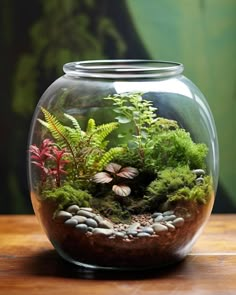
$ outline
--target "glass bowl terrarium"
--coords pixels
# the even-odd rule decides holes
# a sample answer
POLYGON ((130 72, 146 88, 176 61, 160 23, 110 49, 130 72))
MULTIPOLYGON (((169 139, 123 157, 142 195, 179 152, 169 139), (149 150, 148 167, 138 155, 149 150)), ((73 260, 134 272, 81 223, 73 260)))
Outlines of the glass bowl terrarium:
POLYGON ((177 262, 186 256, 199 235, 212 210, 218 177, 218 152, 217 137, 211 112, 201 92, 192 82, 182 75, 183 67, 180 63, 139 60, 115 60, 113 61, 92 61, 67 63, 64 67, 65 75, 56 80, 45 92, 39 102, 33 118, 29 140, 29 179, 32 203, 35 212, 50 241, 62 257, 75 264, 92 268, 117 269, 139 269, 160 267, 177 262))

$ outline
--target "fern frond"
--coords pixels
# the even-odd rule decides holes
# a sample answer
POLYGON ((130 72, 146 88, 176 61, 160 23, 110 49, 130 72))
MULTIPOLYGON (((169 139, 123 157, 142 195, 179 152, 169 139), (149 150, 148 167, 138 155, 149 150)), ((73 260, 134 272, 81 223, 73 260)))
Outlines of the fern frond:
POLYGON ((118 127, 118 123, 114 122, 110 122, 112 123, 103 124, 99 126, 96 128, 96 132, 94 136, 93 135, 93 140, 98 147, 102 145, 104 139, 113 131, 118 127))
MULTIPOLYGON (((79 134, 78 133, 75 129, 71 127, 65 126, 66 133, 65 135, 68 139, 73 147, 76 146, 81 139, 81 135, 79 134)), ((76 151, 75 149, 74 151, 76 151)))
POLYGON ((90 151, 86 156, 86 169, 88 170, 95 169, 97 161, 99 160, 97 159, 101 159, 101 152, 98 150, 93 148, 92 147, 90 151))
POLYGON ((72 123, 74 128, 77 132, 81 132, 81 128, 78 121, 77 122, 76 118, 68 114, 64 113, 64 116, 69 119, 72 123))
POLYGON ((64 143, 70 151, 72 155, 75 166, 76 168, 75 150, 73 146, 72 144, 71 146, 70 138, 68 138, 68 129, 57 120, 57 118, 52 115, 52 114, 42 107, 41 108, 41 109, 44 115, 46 122, 43 122, 45 121, 39 119, 39 122, 48 128, 54 138, 60 143, 62 142, 62 144, 64 143))
POLYGON ((72 134, 76 134, 76 131, 73 127, 65 126, 64 127, 68 133, 68 135, 72 134))
MULTIPOLYGON (((41 109, 43 113, 47 124, 42 124, 48 128, 54 138, 55 139, 61 141, 59 140, 64 139, 65 133, 65 127, 58 121, 56 117, 55 117, 51 114, 45 109, 42 106, 41 109)), ((41 122, 43 121, 41 120, 40 120, 41 122)))
POLYGON ((66 127, 68 129, 69 133, 69 135, 75 144, 78 144, 81 139, 84 135, 85 134, 82 130, 79 123, 76 119, 76 118, 68 114, 64 113, 64 116, 70 120, 71 121, 74 128, 66 127))
POLYGON ((108 163, 112 161, 113 158, 123 153, 124 152, 124 148, 120 147, 115 147, 110 149, 105 153, 104 154, 100 160, 97 165, 97 167, 99 171, 103 169, 108 163))
POLYGON ((89 135, 95 131, 96 125, 95 120, 91 118, 88 120, 86 131, 87 135, 89 135))
POLYGON ((49 124, 46 122, 38 118, 37 121, 41 123, 41 125, 42 125, 48 129, 49 129, 49 124))

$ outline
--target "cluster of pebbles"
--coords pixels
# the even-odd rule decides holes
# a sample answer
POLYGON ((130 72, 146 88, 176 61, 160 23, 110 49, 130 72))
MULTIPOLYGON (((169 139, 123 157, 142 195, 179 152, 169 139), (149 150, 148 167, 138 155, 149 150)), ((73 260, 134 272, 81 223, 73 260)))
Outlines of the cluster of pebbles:
POLYGON ((79 208, 79 206, 75 205, 70 205, 66 210, 62 210, 58 212, 56 216, 56 220, 62 222, 69 227, 74 228, 80 232, 89 234, 106 236, 110 238, 121 237, 119 238, 129 239, 154 236, 166 232, 172 232, 183 225, 185 221, 183 217, 177 217, 174 213, 174 211, 170 210, 163 212, 156 212, 152 214, 145 214, 133 216, 132 221, 130 225, 121 223, 119 224, 115 224, 106 219, 99 214, 95 213, 92 208, 83 207, 79 208))
POLYGON ((197 185, 200 185, 204 183, 204 181, 205 171, 202 169, 196 169, 191 171, 196 175, 196 180, 195 180, 197 185))

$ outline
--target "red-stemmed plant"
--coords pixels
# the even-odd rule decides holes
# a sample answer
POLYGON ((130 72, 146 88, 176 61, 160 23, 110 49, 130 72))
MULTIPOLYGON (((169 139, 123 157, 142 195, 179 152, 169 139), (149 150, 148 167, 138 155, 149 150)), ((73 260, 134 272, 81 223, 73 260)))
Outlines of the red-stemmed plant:
POLYGON ((52 151, 51 158, 51 159, 55 161, 56 166, 55 167, 50 169, 49 172, 49 174, 54 176, 55 178, 57 188, 58 187, 60 187, 61 183, 61 176, 62 174, 66 174, 68 173, 64 170, 64 166, 70 162, 71 161, 63 159, 63 157, 68 155, 69 153, 66 152, 66 149, 59 150, 56 146, 53 146, 51 150, 52 151))
POLYGON ((53 143, 50 139, 45 139, 40 146, 40 147, 35 146, 37 145, 31 145, 29 149, 30 154, 31 152, 31 158, 32 162, 30 162, 40 168, 41 172, 41 184, 43 185, 46 183, 47 177, 49 174, 49 170, 46 166, 46 161, 50 158, 52 157, 51 152, 51 150, 53 143))
POLYGON ((68 155, 66 149, 62 149, 60 150, 50 139, 46 139, 45 138, 39 148, 35 145, 31 145, 29 149, 29 151, 31 154, 31 158, 32 162, 30 162, 40 168, 41 172, 41 185, 44 186, 49 176, 52 176, 55 180, 56 186, 60 188, 61 182, 61 175, 66 173, 67 172, 63 169, 65 165, 71 161, 63 159, 64 157, 68 155))

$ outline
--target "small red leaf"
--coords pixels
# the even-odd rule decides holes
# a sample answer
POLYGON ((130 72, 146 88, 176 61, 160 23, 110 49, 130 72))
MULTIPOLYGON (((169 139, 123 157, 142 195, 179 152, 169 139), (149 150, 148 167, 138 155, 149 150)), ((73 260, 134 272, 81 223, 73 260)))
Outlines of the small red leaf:
POLYGON ((32 160, 36 160, 40 161, 40 157, 35 155, 32 155, 31 158, 32 160))
POLYGON ((43 168, 43 165, 41 163, 34 161, 31 162, 31 163, 36 165, 37 166, 41 168, 43 168))
POLYGON ((42 147, 46 147, 47 145, 47 147, 53 145, 53 142, 49 139, 44 139, 42 143, 42 147))
POLYGON ((38 154, 39 156, 40 152, 40 151, 38 147, 34 145, 31 145, 29 149, 29 152, 36 154, 38 154))

